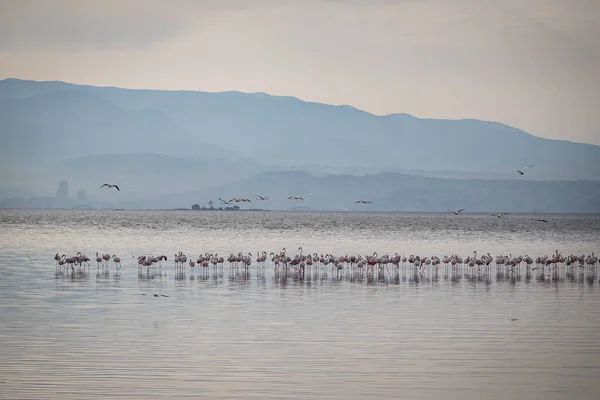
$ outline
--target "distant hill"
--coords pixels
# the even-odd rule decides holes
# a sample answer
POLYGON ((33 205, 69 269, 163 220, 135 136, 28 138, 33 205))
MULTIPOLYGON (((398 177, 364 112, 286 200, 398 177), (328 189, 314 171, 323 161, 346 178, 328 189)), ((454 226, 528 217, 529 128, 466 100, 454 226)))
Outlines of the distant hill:
POLYGON ((241 178, 250 177, 268 168, 260 163, 245 159, 219 160, 208 158, 193 159, 188 157, 180 157, 151 153, 136 153, 127 155, 115 154, 106 154, 71 158, 59 163, 47 173, 52 189, 60 179, 66 179, 73 190, 86 189, 91 199, 102 201, 107 200, 132 201, 143 200, 147 201, 166 194, 192 190, 202 190, 218 182, 222 184, 232 182, 241 178), (116 184, 120 186, 119 197, 115 197, 112 191, 99 189, 103 183, 116 184))
POLYGON ((7 158, 20 159, 27 157, 29 161, 50 160, 59 160, 76 156, 83 156, 109 152, 117 154, 127 154, 135 152, 159 152, 185 156, 214 156, 225 157, 238 156, 234 152, 209 143, 183 129, 162 111, 144 108, 127 111, 101 96, 86 92, 73 90, 60 90, 32 97, 13 99, 0 99, 0 119, 3 125, 0 136, 3 145, 0 149, 0 155, 7 158))
MULTIPOLYGON (((128 163, 126 157, 140 153, 155 153, 141 164, 149 170, 155 169, 160 154, 173 157, 172 164, 180 168, 184 163, 194 165, 189 171, 200 171, 207 161, 244 159, 239 153, 210 143, 184 129, 162 111, 145 108, 126 109, 116 105, 108 99, 90 92, 70 89, 63 85, 57 91, 49 91, 31 96, 9 97, 0 83, 0 119, 2 128, 0 132, 0 168, 4 171, 0 175, 0 185, 22 186, 23 183, 46 190, 45 185, 50 178, 52 187, 61 179, 73 175, 81 175, 95 165, 101 174, 110 169, 117 171, 128 163), (72 158, 81 158, 77 164, 66 164, 72 169, 59 176, 48 173, 58 164, 72 158), (98 165, 92 156, 110 154, 121 157, 105 158, 103 165, 98 165)), ((156 175, 167 179, 159 184, 180 180, 182 175, 173 168, 162 168, 163 172, 172 171, 173 175, 162 173, 156 175)), ((238 178, 248 175, 243 173, 234 176, 238 178)), ((262 169, 254 169, 254 174, 262 169)))
POLYGON ((446 170, 449 177, 477 176, 504 179, 517 177, 513 170, 531 164, 536 165, 520 180, 572 180, 583 179, 600 180, 600 146, 539 138, 515 128, 499 123, 474 120, 443 120, 421 119, 405 114, 378 116, 347 106, 334 106, 302 101, 293 97, 272 96, 262 93, 170 91, 138 90, 77 85, 60 82, 38 82, 9 79, 0 82, 0 117, 3 122, 2 140, 9 142, 9 151, 12 155, 25 140, 35 140, 59 154, 66 152, 84 155, 110 145, 114 152, 148 151, 174 155, 195 149, 198 153, 257 159, 269 165, 285 168, 309 164, 321 165, 325 168, 372 168, 374 172, 419 170, 434 171, 441 177, 446 170))
POLYGON ((216 187, 209 187, 199 191, 189 191, 163 197, 163 201, 179 201, 184 203, 216 201, 217 197, 228 199, 234 197, 249 197, 254 202, 243 207, 252 208, 256 202, 262 208, 277 210, 288 210, 297 205, 319 210, 419 211, 442 212, 453 209, 466 208, 470 212, 586 213, 600 213, 600 182, 580 181, 557 181, 553 182, 510 180, 470 180, 430 178, 393 173, 386 173, 363 176, 335 175, 319 177, 303 172, 287 172, 267 171, 251 177, 216 187), (254 200, 254 194, 271 196, 271 200, 264 202, 254 200), (355 200, 372 200, 374 204, 356 205, 355 200), (302 196, 304 200, 288 200, 288 196, 302 196))

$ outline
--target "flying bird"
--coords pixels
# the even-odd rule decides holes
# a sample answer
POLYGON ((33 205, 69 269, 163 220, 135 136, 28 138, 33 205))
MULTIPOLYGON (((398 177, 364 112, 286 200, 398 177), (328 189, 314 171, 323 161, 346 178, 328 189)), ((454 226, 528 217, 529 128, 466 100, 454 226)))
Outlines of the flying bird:
POLYGON ((298 196, 289 196, 288 199, 291 200, 305 200, 302 197, 298 196))
POLYGON ((226 204, 230 205, 231 203, 231 202, 224 200, 219 197, 217 198, 223 203, 221 204, 226 204))
POLYGON ((101 186, 101 189, 106 186, 106 187, 110 188, 109 189, 114 187, 115 188, 119 191, 120 191, 120 188, 116 185, 106 184, 106 183, 101 186))
POLYGON ((358 200, 354 203, 357 204, 370 204, 374 203, 372 201, 358 200))
POLYGON ((516 172, 521 176, 525 174, 525 171, 526 169, 534 167, 535 166, 531 165, 525 167, 520 170, 516 170, 515 172, 516 172))
POLYGON ((533 221, 542 222, 548 222, 547 220, 543 219, 532 219, 533 221))
POLYGON ((230 204, 232 202, 240 203, 238 202, 250 202, 252 201, 246 198, 240 198, 236 197, 234 198, 229 200, 230 204))
POLYGON ((449 213, 453 213, 455 215, 459 215, 466 209, 462 208, 464 209, 456 210, 458 211, 448 210, 449 213))
POLYGON ((269 200, 269 198, 270 197, 266 196, 255 195, 256 198, 260 200, 269 200))
POLYGON ((497 216, 495 217, 502 218, 504 216, 510 214, 508 213, 502 213, 500 214, 492 214, 492 216, 497 216))

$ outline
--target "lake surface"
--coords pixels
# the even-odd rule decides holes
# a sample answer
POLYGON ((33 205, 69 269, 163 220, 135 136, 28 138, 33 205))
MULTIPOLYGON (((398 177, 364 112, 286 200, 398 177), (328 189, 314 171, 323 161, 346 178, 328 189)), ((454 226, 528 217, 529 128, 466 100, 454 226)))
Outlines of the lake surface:
POLYGON ((537 257, 559 250, 563 255, 600 253, 600 216, 509 215, 501 219, 487 215, 345 213, 82 211, 4 211, 0 212, 0 399, 95 399, 118 398, 167 399, 191 398, 354 399, 376 398, 443 399, 596 399, 600 389, 600 290, 597 273, 547 275, 538 273, 503 274, 493 268, 489 275, 477 276, 449 271, 442 267, 415 275, 410 268, 355 279, 347 275, 339 279, 326 268, 319 273, 276 275, 270 262, 261 273, 254 261, 248 274, 230 269, 226 261, 222 270, 176 276, 172 256, 179 250, 194 259, 199 254, 278 252, 284 247, 292 258, 300 245, 305 253, 344 255, 396 254, 444 257, 455 253, 465 258, 474 252, 537 257), (55 275, 54 253, 73 255, 80 251, 93 259, 96 252, 119 255, 123 263, 119 273, 98 274, 94 261, 86 275, 55 275), (138 274, 136 256, 166 254, 169 258, 158 275, 138 274))

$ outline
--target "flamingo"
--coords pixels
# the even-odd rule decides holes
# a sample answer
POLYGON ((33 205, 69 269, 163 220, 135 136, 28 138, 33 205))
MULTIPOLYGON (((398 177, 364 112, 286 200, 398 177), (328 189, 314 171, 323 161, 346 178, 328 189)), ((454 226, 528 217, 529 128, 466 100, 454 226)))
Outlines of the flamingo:
POLYGON ((288 199, 291 200, 305 200, 302 197, 298 196, 289 196, 288 199))
POLYGON ((115 265, 118 265, 117 271, 119 271, 121 267, 121 262, 120 258, 115 255, 113 255, 112 258, 113 262, 114 260, 115 265))
POLYGON ((372 201, 358 200, 354 203, 357 204, 373 204, 373 202, 372 201))
POLYGON ((598 262, 598 258, 595 256, 594 252, 592 252, 590 257, 589 255, 586 261, 587 263, 590 267, 595 267, 596 263, 598 262))
MULTIPOLYGON (((60 272, 62 273, 62 266, 65 265, 66 261, 66 256, 64 253, 57 262, 57 263, 60 268, 60 272)), ((66 268, 65 271, 66 273, 66 268)))
POLYGON ((259 200, 269 200, 269 197, 267 196, 255 195, 255 197, 259 200))
POLYGON ((525 171, 526 169, 534 167, 535 166, 531 165, 525 167, 520 170, 516 170, 515 172, 516 172, 521 176, 525 174, 525 171))
POLYGON ((508 213, 502 213, 498 214, 492 214, 492 216, 495 216, 499 218, 505 217, 503 216, 510 214, 508 213))
POLYGON ((245 202, 251 202, 251 200, 244 198, 234 197, 234 198, 229 200, 229 203, 236 202, 234 203, 245 202))
POLYGON ((84 263, 88 265, 88 269, 90 266, 90 265, 89 261, 92 261, 88 257, 80 252, 78 252, 76 258, 76 259, 80 266, 84 266, 83 267, 85 271, 85 265, 83 265, 84 263))
POLYGON ((104 187, 108 187, 109 189, 114 187, 115 188, 119 191, 120 191, 120 188, 115 184, 111 185, 106 183, 101 186, 101 190, 104 187))
POLYGON ((456 211, 452 210, 448 210, 448 212, 453 214, 455 215, 459 215, 465 210, 464 208, 456 211))
POLYGON ((251 259, 252 254, 250 253, 249 253, 245 256, 243 256, 242 260, 246 269, 247 270, 251 264, 252 260, 251 259))

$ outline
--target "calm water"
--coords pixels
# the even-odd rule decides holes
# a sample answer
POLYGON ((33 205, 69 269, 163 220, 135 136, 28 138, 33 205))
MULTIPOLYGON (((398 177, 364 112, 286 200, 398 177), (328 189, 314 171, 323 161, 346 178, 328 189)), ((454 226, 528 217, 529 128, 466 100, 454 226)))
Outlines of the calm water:
POLYGON ((368 254, 469 255, 475 250, 481 253, 540 256, 559 249, 563 255, 600 253, 600 216, 543 216, 547 223, 532 221, 533 216, 515 215, 500 219, 487 215, 262 213, 80 211, 0 211, 0 399, 210 398, 339 399, 392 398, 429 399, 595 399, 600 391, 600 289, 597 275, 545 277, 527 275, 511 276, 492 274, 486 277, 456 276, 440 267, 438 273, 415 276, 409 271, 361 279, 335 279, 329 274, 276 277, 271 264, 260 274, 253 266, 249 276, 232 273, 226 264, 221 273, 175 278, 171 255, 180 250, 194 258, 199 253, 276 252, 285 246, 292 257, 302 245, 305 253, 368 254), (71 255, 80 251, 91 257, 97 252, 120 255, 123 266, 120 273, 97 276, 95 262, 86 277, 55 276, 54 253, 71 255), (138 277, 135 254, 165 254, 170 257, 159 278, 138 277))

